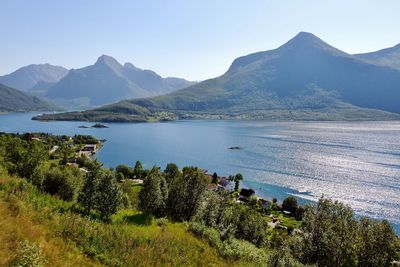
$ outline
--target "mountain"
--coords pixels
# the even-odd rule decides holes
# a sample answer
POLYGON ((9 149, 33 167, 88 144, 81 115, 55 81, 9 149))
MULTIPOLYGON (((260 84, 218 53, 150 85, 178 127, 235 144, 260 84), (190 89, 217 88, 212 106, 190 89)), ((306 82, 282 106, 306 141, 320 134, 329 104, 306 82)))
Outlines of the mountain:
POLYGON ((47 116, 46 119, 124 121, 142 121, 172 119, 176 117, 183 118, 228 118, 251 119, 328 120, 383 120, 400 118, 400 71, 390 68, 368 63, 331 46, 312 34, 301 32, 285 44, 276 49, 252 54, 235 59, 227 72, 220 77, 208 80, 178 91, 161 96, 124 101, 89 111, 47 116))
POLYGON ((56 106, 39 98, 35 96, 28 95, 27 93, 11 88, 0 83, 0 112, 14 112, 37 111, 55 111, 60 110, 56 106))
POLYGON ((150 70, 142 70, 129 63, 122 65, 112 57, 104 55, 98 58, 95 64, 84 68, 71 70, 68 74, 56 84, 49 88, 45 96, 51 99, 62 99, 66 100, 81 99, 86 99, 92 105, 99 105, 114 102, 123 99, 153 96, 163 94, 183 88, 193 84, 192 82, 177 78, 163 78, 156 73, 150 70))
POLYGON ((64 68, 59 66, 55 66, 48 64, 33 64, 21 68, 7 75, 0 76, 0 83, 4 84, 11 87, 16 88, 20 90, 26 91, 33 87, 40 82, 53 83, 57 82, 65 76, 68 72, 68 70, 64 68))
POLYGON ((393 47, 384 49, 374 52, 367 53, 361 54, 355 54, 354 56, 367 62, 382 66, 386 66, 391 67, 395 69, 400 70, 400 44, 397 45, 393 47))

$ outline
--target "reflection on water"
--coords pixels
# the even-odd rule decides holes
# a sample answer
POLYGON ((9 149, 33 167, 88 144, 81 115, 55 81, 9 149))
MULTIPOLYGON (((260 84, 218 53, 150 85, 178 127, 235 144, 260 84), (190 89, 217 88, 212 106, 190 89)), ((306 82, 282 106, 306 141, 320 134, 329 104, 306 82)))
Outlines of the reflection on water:
POLYGON ((57 134, 91 134, 108 141, 97 156, 107 166, 111 167, 121 163, 133 165, 136 160, 141 160, 148 168, 155 164, 163 167, 170 162, 176 162, 179 166, 195 165, 226 176, 238 172, 244 173, 246 184, 255 188, 259 193, 269 197, 275 196, 281 199, 291 193, 308 200, 315 200, 323 194, 351 205, 359 215, 366 215, 378 218, 386 218, 396 225, 400 225, 400 122, 270 122, 210 121, 185 121, 162 123, 122 124, 109 124, 110 128, 104 129, 79 129, 79 125, 90 123, 72 122, 39 122, 30 120, 31 114, 11 114, 0 116, 0 131, 18 132, 42 131, 57 134), (229 150, 233 145, 243 148, 238 150, 229 150))

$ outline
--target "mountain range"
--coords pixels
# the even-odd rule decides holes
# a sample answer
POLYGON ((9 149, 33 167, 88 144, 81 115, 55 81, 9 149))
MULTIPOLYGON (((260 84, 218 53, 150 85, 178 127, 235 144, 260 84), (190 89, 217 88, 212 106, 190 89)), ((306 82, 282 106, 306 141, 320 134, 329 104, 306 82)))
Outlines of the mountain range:
POLYGON ((83 112, 73 112, 37 117, 39 119, 108 121, 142 121, 165 120, 180 118, 223 118, 246 119, 333 120, 383 120, 400 118, 400 71, 396 68, 399 62, 396 58, 398 46, 373 53, 354 55, 348 54, 326 43, 311 33, 301 32, 282 46, 272 50, 255 53, 235 59, 227 71, 222 75, 165 95, 154 97, 128 100, 83 112))
POLYGON ((129 62, 122 65, 116 60, 110 56, 102 55, 94 65, 79 69, 73 69, 62 79, 57 83, 49 88, 45 94, 48 99, 65 99, 69 100, 76 99, 85 99, 92 105, 99 105, 118 101, 124 99, 153 96, 163 94, 186 87, 194 83, 178 78, 163 78, 153 71, 139 69, 129 62))
POLYGON ((129 62, 122 65, 116 60, 110 56, 102 55, 95 64, 84 68, 68 70, 64 68, 48 64, 30 65, 22 68, 8 75, 0 76, 0 82, 12 87, 25 91, 38 96, 44 97, 71 108, 94 106, 115 102, 124 99, 155 96, 171 92, 191 85, 195 83, 183 79, 171 77, 163 78, 153 71, 139 69, 129 62))
POLYGON ((397 45, 393 47, 384 49, 375 52, 353 55, 356 57, 370 63, 378 65, 383 66, 391 67, 395 69, 400 70, 400 44, 397 45))
POLYGON ((60 109, 54 105, 35 96, 32 96, 26 93, 9 87, 2 84, 0 84, 0 112, 16 112, 39 111, 59 111, 60 109))
POLYGON ((40 82, 53 84, 57 82, 67 75, 68 70, 64 68, 59 66, 55 66, 48 64, 32 64, 21 68, 7 75, 0 76, 0 83, 4 84, 13 88, 18 89, 22 91, 27 91, 38 84, 40 82))

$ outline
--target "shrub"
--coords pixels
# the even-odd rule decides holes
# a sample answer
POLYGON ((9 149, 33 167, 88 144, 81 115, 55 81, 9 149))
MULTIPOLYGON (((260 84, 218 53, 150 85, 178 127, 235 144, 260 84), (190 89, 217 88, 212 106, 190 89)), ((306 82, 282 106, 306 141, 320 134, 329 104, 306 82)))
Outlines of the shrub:
POLYGON ((126 165, 118 165, 115 170, 118 174, 123 174, 123 177, 127 179, 129 179, 133 178, 133 169, 130 167, 126 165))
POLYGON ((294 196, 290 196, 286 198, 285 198, 282 204, 282 209, 286 211, 288 211, 292 214, 291 215, 297 214, 296 213, 298 206, 297 200, 294 196))
POLYGON ((58 195, 62 199, 68 201, 72 201, 76 200, 78 193, 81 189, 83 185, 83 176, 79 169, 71 167, 65 166, 60 166, 54 164, 48 167, 41 165, 33 175, 31 180, 33 184, 43 191, 48 193, 52 195, 58 195))
POLYGON ((10 266, 27 267, 39 267, 44 266, 45 262, 40 248, 36 243, 27 241, 23 241, 18 244, 17 252, 16 250, 16 255, 10 264, 10 266))

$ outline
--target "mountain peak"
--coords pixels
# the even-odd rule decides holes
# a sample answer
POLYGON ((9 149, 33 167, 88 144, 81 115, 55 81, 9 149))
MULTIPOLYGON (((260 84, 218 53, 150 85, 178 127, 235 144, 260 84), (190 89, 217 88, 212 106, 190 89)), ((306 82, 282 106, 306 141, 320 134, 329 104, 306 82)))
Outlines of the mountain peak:
POLYGON ((109 65, 112 64, 116 64, 120 65, 118 61, 112 57, 107 55, 104 55, 104 54, 100 56, 97 60, 95 64, 105 64, 109 65))
POLYGON ((282 46, 277 49, 283 51, 288 51, 292 50, 295 51, 312 50, 316 50, 328 52, 335 54, 344 56, 348 54, 330 45, 315 35, 311 33, 307 32, 299 32, 299 33, 282 46))
POLYGON ((123 67, 122 66, 117 60, 110 56, 106 55, 101 55, 97 60, 95 64, 95 66, 99 67, 100 66, 105 66, 110 68, 117 73, 120 73, 123 67))
POLYGON ((304 32, 299 32, 299 33, 282 46, 280 47, 300 47, 307 46, 318 47, 329 46, 329 45, 319 38, 313 34, 312 33, 304 32))

